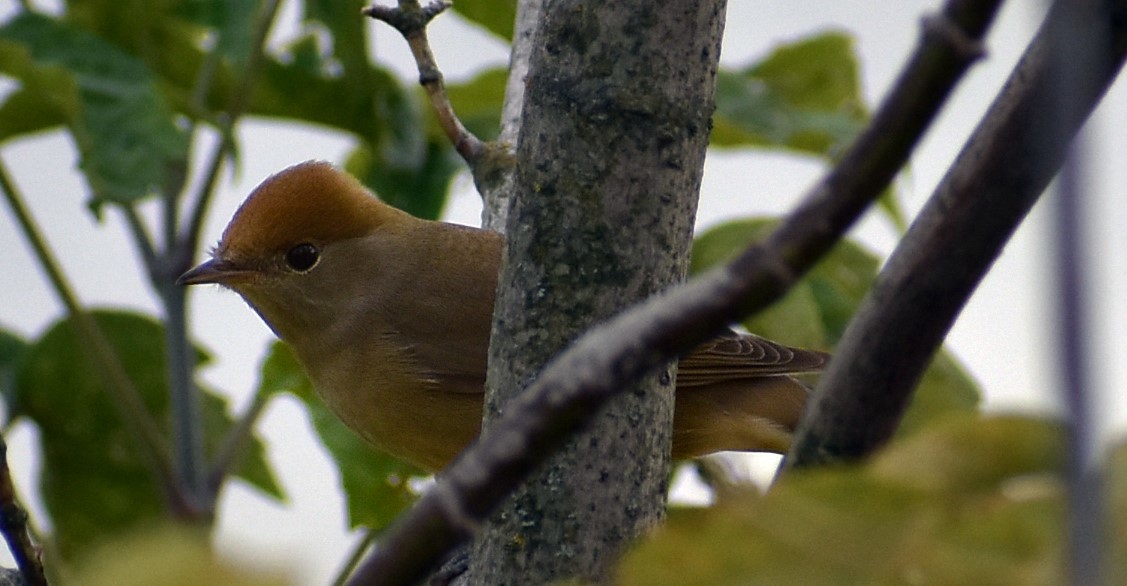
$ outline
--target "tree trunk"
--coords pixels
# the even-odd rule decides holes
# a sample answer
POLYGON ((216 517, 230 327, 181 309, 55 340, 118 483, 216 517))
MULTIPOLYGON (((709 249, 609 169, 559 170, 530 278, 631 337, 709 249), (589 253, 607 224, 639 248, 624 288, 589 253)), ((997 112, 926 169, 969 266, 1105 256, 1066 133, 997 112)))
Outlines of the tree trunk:
MULTIPOLYGON (((709 131, 724 14, 724 2, 630 0, 606 4, 561 0, 546 5, 533 48, 518 148, 514 198, 507 220, 507 245, 490 349, 485 426, 503 410, 506 399, 517 395, 553 357, 589 326, 684 278, 709 131)), ((504 505, 474 545, 470 582, 482 584, 533 584, 573 577, 605 582, 610 565, 630 540, 662 519, 668 480, 674 383, 671 368, 647 378, 611 403, 586 432, 577 437, 504 505)))

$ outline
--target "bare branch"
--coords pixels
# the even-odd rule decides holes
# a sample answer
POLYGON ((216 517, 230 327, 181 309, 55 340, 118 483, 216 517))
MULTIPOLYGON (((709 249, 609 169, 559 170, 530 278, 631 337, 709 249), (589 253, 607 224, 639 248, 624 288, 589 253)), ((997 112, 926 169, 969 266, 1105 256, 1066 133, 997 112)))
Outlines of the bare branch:
POLYGON ((427 38, 426 27, 431 20, 451 5, 448 1, 435 1, 421 7, 417 0, 400 0, 398 7, 394 8, 372 5, 362 11, 363 15, 385 22, 395 28, 406 40, 419 70, 419 83, 424 87, 441 126, 458 153, 473 169, 485 147, 483 142, 467 130, 455 113, 447 95, 442 74, 436 63, 427 38))
MULTIPOLYGON (((841 162, 767 240, 748 249, 733 262, 638 305, 590 331, 548 365, 537 380, 524 393, 506 405, 505 413, 439 479, 440 486, 423 497, 407 515, 399 520, 377 551, 367 559, 350 582, 354 584, 403 584, 415 582, 469 535, 467 520, 481 520, 552 450, 583 425, 610 397, 633 381, 700 343, 731 322, 778 299, 788 287, 829 250, 890 181, 974 57, 950 42, 949 35, 936 35, 930 26, 895 88, 841 162), (450 504, 452 496, 460 501, 456 507, 450 504)), ((991 21, 1000 2, 953 1, 947 3, 943 15, 977 44, 991 21)))
POLYGON ((376 541, 378 532, 370 529, 365 529, 362 534, 361 537, 354 546, 352 551, 338 572, 332 583, 332 586, 344 586, 358 563, 362 560, 364 555, 376 541))
POLYGON ((28 514, 17 500, 7 460, 7 443, 0 436, 0 528, 19 569, 24 582, 29 586, 44 586, 48 583, 40 557, 40 550, 32 543, 28 528, 28 514))
POLYGON ((1116 0, 1117 18, 1103 4, 1065 0, 1057 3, 995 102, 890 259, 847 330, 800 424, 785 467, 801 467, 862 458, 884 443, 895 430, 918 379, 970 295, 1018 225, 1059 168, 1070 140, 1117 74, 1127 49, 1127 1, 1116 0), (1092 43, 1096 61, 1087 70, 1093 74, 1069 86, 1072 99, 1066 112, 1055 105, 1050 39, 1055 28, 1077 21, 1064 17, 1071 5, 1094 6, 1103 7, 1084 10, 1079 31, 1113 30, 1107 36, 1086 33, 1074 42, 1092 43))

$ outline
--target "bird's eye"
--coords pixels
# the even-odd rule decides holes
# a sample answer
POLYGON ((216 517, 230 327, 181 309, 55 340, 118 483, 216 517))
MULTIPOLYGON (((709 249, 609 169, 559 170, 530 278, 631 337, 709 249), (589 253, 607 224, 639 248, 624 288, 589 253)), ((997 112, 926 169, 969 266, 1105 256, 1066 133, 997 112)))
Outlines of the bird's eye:
POLYGON ((297 272, 302 273, 306 272, 313 268, 319 260, 320 254, 317 247, 308 243, 303 243, 293 247, 286 252, 284 258, 288 267, 297 272))

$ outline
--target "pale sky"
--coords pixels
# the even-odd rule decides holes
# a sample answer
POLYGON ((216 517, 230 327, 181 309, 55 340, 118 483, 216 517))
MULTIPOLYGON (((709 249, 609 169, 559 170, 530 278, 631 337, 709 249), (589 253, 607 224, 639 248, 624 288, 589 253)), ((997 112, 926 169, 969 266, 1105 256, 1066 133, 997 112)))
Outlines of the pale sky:
MULTIPOLYGON (((1041 202, 1018 233, 957 322, 948 342, 984 389, 988 411, 1057 412, 1053 343, 1053 290, 1046 205, 1041 202)), ((272 402, 259 426, 290 502, 280 505, 263 499, 242 484, 231 483, 220 501, 219 550, 259 564, 292 568, 303 584, 327 583, 357 537, 348 533, 336 478, 295 400, 282 399, 272 402)), ((140 272, 120 216, 109 209, 103 224, 94 224, 85 207, 86 189, 76 172, 75 147, 58 132, 6 144, 0 153, 82 299, 91 305, 135 308, 155 314, 158 305, 140 272)), ((1093 354, 1101 426, 1110 437, 1127 431, 1127 396, 1117 391, 1127 383, 1127 366, 1115 356, 1124 343, 1127 321, 1122 295, 1127 289, 1127 211, 1119 204, 1127 178, 1127 86, 1120 79, 1088 126, 1091 247, 1101 252, 1091 255, 1093 354)), ((731 2, 721 61, 739 67, 764 56, 773 45, 827 29, 842 29, 856 34, 866 96, 875 106, 917 40, 920 18, 941 3, 903 0, 893 5, 854 0, 796 0, 788 2, 731 2)), ((988 57, 973 68, 913 158, 911 170, 900 179, 902 203, 910 215, 921 207, 1009 72, 1039 22, 1041 2, 1009 2, 988 38, 988 57)), ((821 164, 789 156, 744 150, 709 153, 697 229, 753 214, 784 212, 820 176, 821 164)), ((271 333, 234 293, 205 287, 192 293, 190 311, 194 336, 217 357, 203 378, 228 393, 237 412, 247 404, 257 382, 257 367, 271 333)), ((232 212, 260 179, 291 164, 314 158, 340 162, 349 149, 348 138, 313 129, 251 118, 240 126, 243 166, 216 197, 202 242, 214 245, 232 212)), ((31 337, 39 334, 63 313, 5 206, 0 213, 0 326, 31 337)), ((504 46, 450 14, 439 17, 429 30, 439 64, 449 80, 465 79, 480 67, 506 63, 504 46)), ((34 428, 20 424, 8 438, 12 473, 38 521, 43 520, 33 486, 38 470, 34 428)), ((406 80, 417 78, 402 38, 385 27, 376 28, 376 51, 406 80)), ((481 205, 465 172, 458 178, 446 219, 476 226, 481 205)), ((852 234, 884 255, 890 251, 896 237, 882 217, 869 217, 852 234)), ((294 26, 296 5, 285 2, 282 26, 294 26)))

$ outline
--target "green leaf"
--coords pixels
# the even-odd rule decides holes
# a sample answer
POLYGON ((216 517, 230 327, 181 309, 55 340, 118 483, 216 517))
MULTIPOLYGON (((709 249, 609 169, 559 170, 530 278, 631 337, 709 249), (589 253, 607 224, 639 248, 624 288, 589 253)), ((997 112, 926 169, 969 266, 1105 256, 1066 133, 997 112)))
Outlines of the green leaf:
POLYGON ((253 35, 249 33, 254 29, 259 8, 261 3, 244 1, 234 2, 227 0, 180 0, 174 4, 175 14, 208 30, 214 31, 216 35, 216 49, 236 67, 244 67, 253 49, 253 35))
POLYGON ((834 248, 811 272, 810 280, 813 293, 818 302, 829 337, 836 342, 841 337, 864 297, 870 289, 877 275, 880 264, 879 258, 860 245, 847 239, 834 248))
POLYGON ((282 586, 294 583, 292 573, 295 567, 278 558, 272 566, 250 560, 238 555, 229 555, 213 546, 206 531, 194 527, 169 523, 141 529, 110 541, 84 557, 68 574, 76 577, 72 581, 88 586, 203 585, 207 584, 229 586, 282 586))
POLYGON ((345 169, 375 191, 382 200, 417 217, 428 219, 438 219, 447 200, 451 181, 461 166, 460 161, 444 140, 437 138, 428 143, 427 156, 417 168, 399 167, 386 160, 377 159, 371 149, 359 145, 349 156, 345 164, 345 169))
POLYGON ((0 29, 0 71, 20 81, 23 86, 13 91, 0 107, 0 141, 59 125, 77 123, 81 114, 81 103, 78 87, 73 76, 62 66, 42 65, 37 62, 23 43, 8 39, 3 34, 5 27, 0 29))
MULTIPOLYGON (((351 4, 323 0, 306 6, 302 29, 294 38, 282 39, 280 54, 267 56, 247 106, 247 113, 327 127, 352 134, 381 153, 380 158, 400 168, 418 169, 427 164, 429 144, 423 121, 423 101, 417 92, 407 91, 390 71, 371 64, 367 54, 365 21, 351 4)), ((117 51, 150 74, 164 94, 168 109, 214 124, 228 105, 245 72, 238 62, 249 49, 246 28, 257 12, 257 3, 187 0, 181 3, 87 1, 68 6, 68 24, 58 24, 45 17, 35 17, 52 24, 50 29, 62 29, 117 51), (219 50, 230 58, 222 60, 208 89, 203 111, 191 100, 206 56, 201 41, 208 32, 219 33, 219 50), (233 46, 223 45, 230 38, 233 46)), ((43 130, 63 116, 42 106, 55 96, 65 96, 65 92, 51 90, 10 105, 13 113, 7 120, 0 116, 0 136, 43 130)), ((100 143, 84 131, 85 104, 80 104, 76 88, 73 120, 66 120, 75 131, 80 146, 100 143)), ((58 71, 74 85, 73 67, 65 63, 58 71)), ((163 165, 148 165, 149 172, 158 177, 163 165)), ((37 71, 46 67, 38 57, 31 61, 37 71)), ((11 46, 29 54, 22 41, 11 46)), ((5 48, 0 44, 0 60, 5 48)))
MULTIPOLYGON (((876 278, 880 259, 856 243, 847 240, 840 243, 777 303, 743 322, 750 331, 791 345, 827 349, 837 344, 876 278)), ((923 375, 900 427, 901 435, 913 433, 932 420, 977 410, 981 397, 977 385, 947 351, 941 350, 923 375)), ((764 239, 778 224, 776 219, 757 218, 730 222, 710 229, 695 239, 690 272, 697 273, 730 259, 754 242, 764 239)))
POLYGON ((426 475, 414 468, 372 448, 342 423, 315 394, 311 385, 290 349, 280 342, 275 342, 271 347, 262 368, 262 380, 259 392, 270 394, 288 392, 302 400, 309 412, 315 429, 340 470, 342 487, 347 497, 350 527, 363 525, 378 531, 389 525, 391 521, 414 502, 416 496, 411 490, 408 483, 409 477, 426 475))
MULTIPOLYGON (((717 81, 717 108, 713 121, 711 145, 721 147, 755 146, 795 150, 833 162, 837 160, 869 118, 861 93, 857 59, 851 37, 845 33, 829 32, 816 35, 779 47, 763 61, 739 71, 720 70, 717 81)), ((906 221, 897 199, 894 186, 889 186, 878 200, 879 207, 901 233, 906 229, 906 221)))
POLYGON ((1062 461, 1060 426, 1043 421, 1011 417, 988 418, 964 417, 935 426, 877 456, 870 465, 821 469, 789 473, 766 496, 740 495, 703 510, 680 512, 646 542, 624 558, 615 584, 867 584, 920 583, 953 584, 1059 583, 1063 576, 1059 553, 1064 532, 1062 491, 1056 473, 1062 461))
POLYGON ((831 31, 805 38, 797 42, 780 46, 765 60, 745 70, 747 77, 763 80, 775 95, 788 104, 806 110, 847 113, 859 119, 864 112, 861 102, 857 57, 854 50, 852 36, 848 33, 831 31))
POLYGON ((456 11, 468 20, 479 25, 505 40, 511 42, 514 30, 517 4, 516 0, 459 0, 452 5, 456 11))
MULTIPOLYGON (((44 460, 39 488, 51 517, 60 553, 69 558, 112 536, 120 535, 166 516, 167 499, 137 450, 104 386, 104 378, 89 359, 83 341, 75 335, 71 321, 64 320, 54 325, 28 348, 16 373, 15 396, 19 410, 12 415, 27 417, 39 426, 44 460)), ((161 324, 146 316, 123 312, 99 311, 92 314, 113 347, 146 407, 166 430, 170 421, 164 336, 161 324)), ((281 492, 266 466, 260 442, 254 438, 239 475, 272 496, 281 492)), ((216 447, 231 427, 222 398, 204 394, 204 421, 207 445, 216 447)), ((197 362, 204 363, 209 357, 197 348, 197 362)))
MULTIPOLYGON (((809 348, 829 348, 830 342, 810 279, 804 279, 793 287, 785 296, 770 307, 745 319, 742 323, 749 331, 786 344, 809 348)), ((700 273, 713 266, 727 261, 752 242, 759 240, 767 234, 775 224, 774 220, 756 219, 727 223, 713 228, 696 238, 693 244, 690 272, 694 274, 700 273)))
MULTIPOLYGON (((355 78, 368 75, 370 64, 367 45, 366 26, 368 19, 359 13, 359 4, 334 0, 305 0, 304 5, 305 12, 303 20, 307 25, 313 22, 319 23, 325 27, 331 35, 331 51, 332 59, 339 63, 347 76, 355 78)), ((366 81, 357 80, 360 85, 367 85, 366 81)))
POLYGON ((933 421, 954 415, 978 412, 981 401, 981 394, 978 385, 946 348, 942 348, 934 358, 918 384, 912 402, 905 413, 898 430, 898 436, 905 437, 923 429, 933 421))
POLYGON ((860 93, 857 61, 850 35, 831 31, 779 47, 763 61, 737 72, 721 71, 717 81, 717 103, 712 140, 713 146, 765 146, 784 147, 832 159, 860 130, 867 116, 860 93))
MULTIPOLYGON (((1107 472, 1105 476, 1104 493, 1109 496, 1105 514, 1110 531, 1109 544, 1109 551, 1113 552, 1111 559, 1120 560, 1127 559, 1127 443, 1121 439, 1109 449, 1107 472)), ((1106 584, 1127 584, 1127 564, 1116 563, 1104 565, 1108 573, 1106 577, 1106 584)))
MULTIPOLYGON (((55 86, 60 88, 54 91, 41 89, 31 90, 27 87, 34 82, 29 79, 25 81, 25 86, 12 92, 0 106, 0 142, 13 138, 68 124, 73 118, 64 103, 73 95, 75 104, 77 104, 77 93, 73 86, 73 81, 64 72, 58 71, 63 79, 55 86), (55 96, 55 100, 43 98, 48 94, 55 96)), ((5 60, 3 52, 14 45, 0 41, 0 62, 5 60)), ((48 82, 44 85, 52 85, 48 82)))
MULTIPOLYGON (((0 396, 6 404, 5 417, 10 420, 14 417, 13 412, 20 409, 15 399, 15 373, 19 362, 28 349, 28 343, 14 333, 0 329, 0 396)), ((2 423, 7 426, 7 420, 2 423)))
MULTIPOLYGON (((154 193, 162 183, 167 164, 187 157, 187 136, 174 121, 172 111, 159 90, 155 79, 144 63, 90 33, 53 19, 33 13, 22 13, 0 28, 0 40, 6 43, 0 54, 0 70, 19 78, 25 91, 36 91, 46 103, 61 104, 58 99, 42 92, 44 77, 54 77, 52 86, 67 85, 57 78, 61 69, 72 77, 80 103, 76 116, 73 107, 61 107, 55 113, 36 111, 41 121, 57 120, 60 111, 65 113, 82 157, 81 166, 95 195, 94 206, 106 201, 129 202, 154 193), (21 45, 26 52, 26 58, 16 55, 11 43, 21 45)), ((9 123, 8 132, 29 130, 27 125, 14 127, 9 123)), ((8 108, 26 111, 28 96, 23 96, 24 104, 8 108)), ((62 104, 71 101, 65 93, 62 104)))
POLYGON ((1063 428, 1059 423, 1046 419, 1010 415, 990 416, 964 415, 937 422, 919 433, 892 444, 873 459, 867 468, 872 475, 931 491, 952 493, 989 492, 1004 486, 1008 479, 1040 474, 1056 474, 1065 461, 1063 428))

